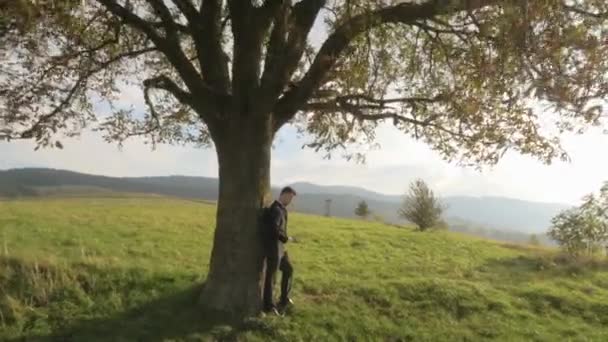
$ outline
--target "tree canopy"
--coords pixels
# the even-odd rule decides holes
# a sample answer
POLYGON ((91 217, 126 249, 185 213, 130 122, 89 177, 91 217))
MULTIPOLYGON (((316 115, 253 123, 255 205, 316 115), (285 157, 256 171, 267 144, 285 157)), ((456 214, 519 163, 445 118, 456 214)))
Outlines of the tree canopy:
MULTIPOLYGON (((423 140, 447 159, 478 163, 495 163, 510 148, 546 161, 568 157, 559 142, 559 132, 584 130, 588 127, 605 123, 605 98, 608 92, 608 3, 602 0, 435 0, 419 1, 361 0, 339 1, 307 0, 225 1, 217 0, 92 0, 84 1, 53 1, 25 32, 3 31, 0 48, 3 62, 0 68, 0 139, 35 139, 40 146, 61 146, 59 139, 80 133, 85 127, 102 131, 109 141, 121 141, 139 134, 156 143, 190 143, 208 145, 220 134, 226 122, 239 121, 244 115, 261 116, 271 113, 274 132, 289 121, 314 138, 307 146, 326 151, 374 142, 377 124, 387 122, 411 136, 423 140), (140 86, 148 108, 144 114, 116 103, 124 84, 140 86), (97 103, 106 103, 111 110, 111 115, 99 115, 97 103)), ((0 7, 2 18, 12 14, 4 7, 0 7)), ((39 2, 19 0, 31 4, 39 2)))

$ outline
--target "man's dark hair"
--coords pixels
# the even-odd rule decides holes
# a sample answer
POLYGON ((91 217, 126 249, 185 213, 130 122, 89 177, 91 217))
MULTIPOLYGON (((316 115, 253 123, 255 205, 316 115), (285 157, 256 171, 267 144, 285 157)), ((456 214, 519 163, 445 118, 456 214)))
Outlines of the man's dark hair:
POLYGON ((292 187, 288 186, 282 189, 280 194, 289 193, 294 194, 292 195, 297 196, 297 194, 295 190, 292 187))

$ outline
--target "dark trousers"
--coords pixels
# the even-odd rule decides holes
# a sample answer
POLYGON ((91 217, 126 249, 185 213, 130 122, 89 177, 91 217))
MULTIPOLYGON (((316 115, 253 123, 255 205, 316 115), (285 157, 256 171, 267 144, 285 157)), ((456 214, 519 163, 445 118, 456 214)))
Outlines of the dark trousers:
POLYGON ((268 310, 275 307, 273 293, 275 277, 278 268, 282 273, 281 286, 281 292, 279 304, 281 305, 286 304, 291 289, 293 273, 293 269, 286 250, 281 257, 278 252, 273 249, 266 257, 266 273, 264 285, 263 299, 264 303, 264 309, 268 310))

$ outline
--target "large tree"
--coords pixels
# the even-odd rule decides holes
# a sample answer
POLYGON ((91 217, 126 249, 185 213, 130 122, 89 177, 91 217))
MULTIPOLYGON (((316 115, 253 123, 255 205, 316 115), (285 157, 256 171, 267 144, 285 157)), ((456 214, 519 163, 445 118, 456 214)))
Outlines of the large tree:
POLYGON ((348 147, 346 156, 358 155, 350 147, 374 142, 374 129, 383 121, 428 144, 447 159, 477 164, 494 163, 509 149, 536 156, 544 162, 566 157, 558 138, 559 132, 602 124, 602 100, 608 92, 607 2, 603 0, 434 0, 403 1, 381 0, 116 0, 54 1, 52 10, 39 17, 25 33, 7 33, 0 37, 0 139, 34 139, 39 146, 61 146, 59 138, 78 134, 85 128, 103 131, 108 141, 121 141, 139 134, 154 143, 191 143, 216 147, 220 182, 216 229, 210 267, 202 298, 208 308, 248 315, 259 311, 263 265, 255 227, 259 209, 268 198, 272 141, 278 130, 290 121, 313 138, 308 147, 326 151, 348 147), (148 109, 144 114, 120 104, 117 99, 124 84, 140 86, 148 109), (98 103, 106 103, 112 111, 111 115, 97 113, 98 103))

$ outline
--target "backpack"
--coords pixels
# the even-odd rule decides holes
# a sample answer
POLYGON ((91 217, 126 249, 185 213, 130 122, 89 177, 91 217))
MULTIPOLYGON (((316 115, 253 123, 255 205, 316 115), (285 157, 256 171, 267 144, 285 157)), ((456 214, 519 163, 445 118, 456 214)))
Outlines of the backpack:
POLYGON ((269 207, 262 207, 260 211, 259 218, 259 225, 258 223, 260 235, 263 239, 268 237, 270 232, 269 232, 271 212, 271 206, 267 206, 269 207))

